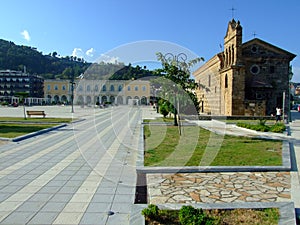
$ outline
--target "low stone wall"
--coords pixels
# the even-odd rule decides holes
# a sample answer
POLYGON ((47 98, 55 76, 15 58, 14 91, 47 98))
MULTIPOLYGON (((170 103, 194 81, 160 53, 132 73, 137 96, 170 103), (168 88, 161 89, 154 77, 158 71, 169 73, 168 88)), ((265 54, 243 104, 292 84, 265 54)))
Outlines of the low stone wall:
POLYGON ((225 116, 219 115, 221 116, 215 115, 180 115, 181 119, 194 120, 213 120, 211 119, 220 120, 275 120, 275 117, 273 116, 238 116, 240 115, 232 116, 225 116))

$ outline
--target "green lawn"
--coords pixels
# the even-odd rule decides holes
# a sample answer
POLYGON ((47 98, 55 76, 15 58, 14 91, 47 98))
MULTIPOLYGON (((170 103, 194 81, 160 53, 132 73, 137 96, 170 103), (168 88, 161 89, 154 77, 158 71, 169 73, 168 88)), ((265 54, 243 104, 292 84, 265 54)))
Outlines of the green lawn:
POLYGON ((69 118, 28 118, 25 120, 24 118, 8 117, 0 117, 0 137, 9 138, 13 138, 37 131, 56 126, 61 123, 69 123, 73 120, 69 118))
POLYGON ((153 125, 149 124, 144 126, 145 142, 145 148, 144 165, 147 166, 228 166, 269 166, 282 165, 282 141, 266 140, 255 139, 246 137, 239 137, 226 135, 224 136, 216 134, 196 126, 186 126, 182 128, 182 135, 179 137, 178 127, 162 125, 153 125))
POLYGON ((11 124, 6 124, 0 123, 0 137, 9 138, 13 138, 41 130, 52 127, 58 125, 56 124, 17 124, 9 123, 11 124))
POLYGON ((0 117, 0 123, 3 122, 23 122, 21 123, 30 122, 35 122, 52 123, 68 123, 72 122, 72 118, 36 118, 29 118, 25 119, 21 117, 0 117))

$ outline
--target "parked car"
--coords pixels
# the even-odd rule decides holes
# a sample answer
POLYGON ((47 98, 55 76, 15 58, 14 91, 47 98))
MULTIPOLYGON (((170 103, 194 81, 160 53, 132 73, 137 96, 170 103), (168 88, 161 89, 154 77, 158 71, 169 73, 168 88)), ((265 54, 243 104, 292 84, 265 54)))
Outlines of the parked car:
POLYGON ((290 109, 294 110, 298 110, 298 106, 300 105, 297 104, 292 105, 292 108, 290 109))

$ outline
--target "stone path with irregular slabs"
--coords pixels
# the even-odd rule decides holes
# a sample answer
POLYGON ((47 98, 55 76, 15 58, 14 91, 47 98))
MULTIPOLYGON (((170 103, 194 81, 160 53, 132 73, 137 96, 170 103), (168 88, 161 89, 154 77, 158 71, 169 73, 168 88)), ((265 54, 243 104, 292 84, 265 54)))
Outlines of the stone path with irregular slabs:
POLYGON ((162 174, 148 174, 147 177, 149 197, 149 203, 155 204, 178 203, 222 203, 245 202, 287 202, 291 201, 290 188, 290 172, 255 172, 238 172, 236 173, 196 173, 162 174))

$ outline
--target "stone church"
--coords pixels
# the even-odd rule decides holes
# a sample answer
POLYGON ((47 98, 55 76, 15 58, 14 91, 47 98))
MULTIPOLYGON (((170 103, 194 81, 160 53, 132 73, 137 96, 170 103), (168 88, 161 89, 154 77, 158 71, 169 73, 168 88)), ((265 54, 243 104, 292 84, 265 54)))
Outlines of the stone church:
POLYGON ((251 40, 244 43, 242 41, 242 27, 239 21, 233 19, 229 22, 224 41, 224 51, 218 53, 199 68, 193 74, 196 81, 199 85, 199 89, 197 91, 197 95, 200 102, 200 113, 205 113, 213 115, 222 115, 231 116, 235 115, 258 116, 262 116, 274 114, 277 106, 282 108, 284 103, 285 112, 287 112, 289 101, 289 89, 290 63, 296 55, 257 38, 251 40))

